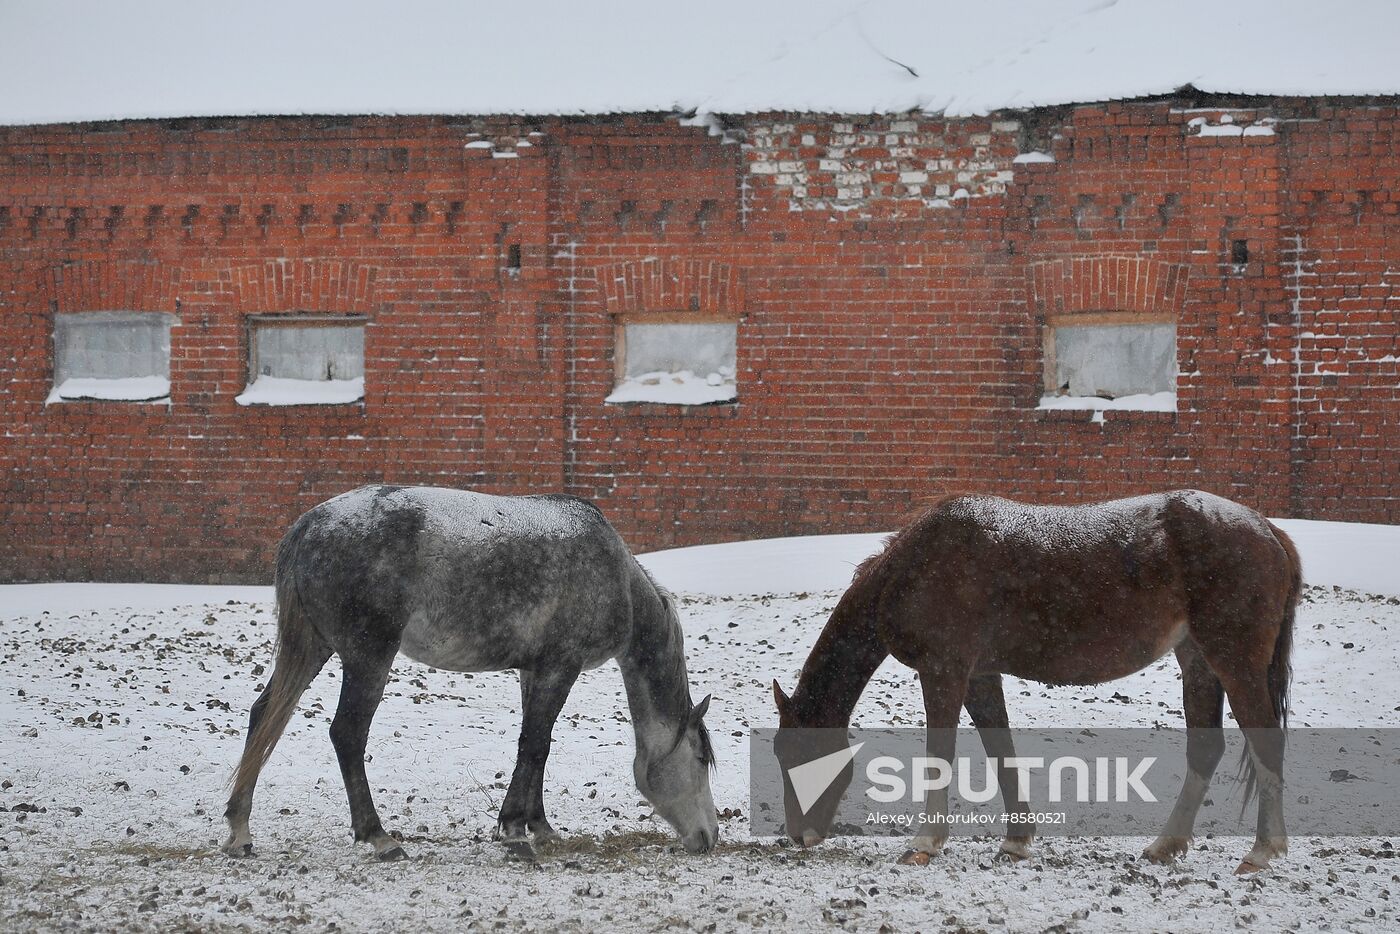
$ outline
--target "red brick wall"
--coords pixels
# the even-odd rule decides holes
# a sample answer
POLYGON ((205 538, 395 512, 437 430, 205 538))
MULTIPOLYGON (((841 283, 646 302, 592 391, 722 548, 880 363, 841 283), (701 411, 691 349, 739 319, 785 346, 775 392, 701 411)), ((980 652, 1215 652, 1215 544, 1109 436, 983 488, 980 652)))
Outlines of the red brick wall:
MULTIPOLYGON (((1204 115, 1177 108, 1122 105, 1074 111, 1055 144, 1056 164, 1028 166, 1012 226, 1023 240, 1035 275, 1067 277, 1084 308, 1171 309, 1176 317, 1179 367, 1177 413, 1109 412, 1101 425, 1082 412, 1024 412, 1009 441, 1010 468, 1024 471, 1029 495, 1081 498, 1086 491, 1122 492, 1184 486, 1202 487, 1278 515, 1289 513, 1289 423, 1286 368, 1266 365, 1268 357, 1287 356, 1287 321, 1280 277, 1278 136, 1198 136, 1188 124, 1204 115), (1097 272, 1081 258, 1106 255, 1136 259, 1139 285, 1108 299, 1081 296, 1097 272), (1250 260, 1238 269, 1231 262, 1231 243, 1244 239, 1250 260)), ((1033 354, 1018 361, 1022 372, 1035 370, 1033 354)), ((1047 310, 1031 302, 1037 326, 1047 310)))
POLYGON ((1284 303, 1292 319, 1298 363, 1294 368, 1293 510, 1299 514, 1357 521, 1400 522, 1400 122, 1395 106, 1380 108, 1321 108, 1318 122, 1297 124, 1285 137, 1289 186, 1283 197, 1282 264, 1284 303))
POLYGON ((4 282, 0 327, 7 353, 0 362, 0 417, 5 423, 0 476, 0 575, 7 579, 69 578, 245 580, 265 578, 272 546, 290 519, 315 502, 362 482, 380 480, 526 489, 561 485, 562 461, 557 335, 542 306, 552 298, 545 265, 547 160, 527 128, 505 123, 310 119, 155 123, 5 130, 0 137, 0 203, 8 209, 0 237, 4 282), (241 407, 233 401, 247 381, 246 314, 291 311, 367 313, 365 405, 361 406, 241 407), (173 311, 170 406, 110 402, 43 405, 51 380, 51 312, 116 308, 173 311), (522 246, 522 270, 516 276, 504 267, 510 243, 522 246))
POLYGON ((924 494, 975 488, 1040 500, 1085 500, 1190 484, 1281 514, 1400 523, 1397 204, 1396 109, 1290 101, 1228 112, 1249 135, 1198 135, 1191 121, 1222 116, 1169 102, 1119 104, 964 121, 758 115, 722 136, 656 116, 587 120, 301 119, 158 122, 0 129, 0 564, 0 580, 67 578, 234 581, 264 579, 279 531, 305 507, 362 481, 421 482, 512 492, 565 490, 595 499, 637 549, 756 536, 888 529, 924 494), (1178 326, 1178 412, 1039 411, 1047 317, 1109 310, 1172 315, 1178 326), (232 401, 246 381, 246 314, 290 311, 367 314, 365 405, 245 409, 232 401), (738 404, 707 407, 608 406, 617 317, 650 310, 738 320, 738 404), (50 405, 52 313, 115 308, 174 312, 171 404, 73 403, 50 405), (1012 162, 1031 147, 1050 150, 1054 163, 1012 162), (1246 242, 1249 262, 1230 263, 1235 240, 1246 242))

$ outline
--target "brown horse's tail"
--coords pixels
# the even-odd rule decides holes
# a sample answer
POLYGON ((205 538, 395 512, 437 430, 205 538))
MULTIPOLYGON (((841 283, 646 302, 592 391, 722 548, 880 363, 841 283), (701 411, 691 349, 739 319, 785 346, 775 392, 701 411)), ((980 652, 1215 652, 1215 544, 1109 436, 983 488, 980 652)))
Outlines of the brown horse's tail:
POLYGON ((254 703, 244 751, 232 779, 228 810, 247 809, 259 775, 290 720, 301 696, 329 657, 332 651, 306 618, 299 595, 293 558, 303 530, 299 523, 284 538, 278 549, 275 585, 278 623, 274 668, 266 687, 254 703))
MULTIPOLYGON (((1281 732, 1286 729, 1288 713, 1291 676, 1291 659, 1296 612, 1302 589, 1301 560, 1295 545, 1289 536, 1270 522, 1270 528, 1287 555, 1290 577, 1282 619, 1267 672, 1267 684, 1275 720, 1281 732)), ((1247 782, 1242 810, 1252 799, 1255 791, 1256 777, 1253 759, 1246 747, 1241 764, 1247 782)))
POLYGON ((1291 678, 1291 657, 1296 610, 1302 591, 1302 573, 1300 556, 1294 543, 1282 530, 1270 524, 1272 531, 1287 555, 1290 566, 1289 588, 1283 618, 1268 671, 1268 685, 1275 716, 1282 729, 1287 725, 1289 693, 1291 678))

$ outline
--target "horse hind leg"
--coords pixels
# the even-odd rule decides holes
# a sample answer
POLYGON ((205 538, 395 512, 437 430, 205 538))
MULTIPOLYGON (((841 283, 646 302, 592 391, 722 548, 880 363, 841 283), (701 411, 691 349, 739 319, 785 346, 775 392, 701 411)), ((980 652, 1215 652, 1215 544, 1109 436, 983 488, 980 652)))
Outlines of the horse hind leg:
POLYGON ((1224 752, 1224 740, 1221 730, 1223 710, 1223 690, 1220 682, 1193 641, 1188 639, 1177 648, 1177 655, 1183 677, 1184 710, 1187 729, 1187 754, 1188 770, 1182 789, 1164 828, 1158 838, 1144 850, 1143 857, 1154 863, 1168 864, 1187 851, 1192 836, 1195 819, 1203 802, 1212 777, 1224 752))
POLYGON ((1248 748, 1247 753, 1259 800, 1255 840, 1251 849, 1235 870, 1236 875, 1247 874, 1268 868, 1273 858, 1285 855, 1287 851, 1287 839, 1283 809, 1284 732, 1262 672, 1258 677, 1225 684, 1225 691, 1236 719, 1245 734, 1248 748))
POLYGON ((1006 765, 1015 755, 1004 698, 1000 673, 971 677, 964 705, 977 729, 987 755, 998 762, 998 781, 1004 804, 1007 832, 1000 846, 1001 855, 1016 862, 1031 856, 1031 845, 1035 831, 1028 802, 1019 798, 1019 773, 1006 765))
POLYGON ((249 826, 252 798, 261 770, 286 727, 301 696, 332 654, 330 647, 310 629, 290 618, 284 613, 280 616, 278 651, 273 671, 266 686, 252 705, 243 754, 233 779, 225 814, 230 833, 222 846, 223 852, 231 856, 252 856, 252 840, 249 826))
POLYGON ((352 658, 345 658, 342 686, 336 713, 330 728, 330 736, 336 753, 346 790, 351 815, 352 831, 357 842, 368 842, 373 846, 376 858, 382 861, 402 860, 406 855, 400 844, 384 830, 373 801, 365 770, 365 750, 372 720, 380 704, 397 649, 397 645, 384 645, 360 651, 352 658))
POLYGON ((498 818, 496 836, 510 847, 520 847, 528 833, 544 839, 555 835, 543 807, 543 784, 544 770, 552 741, 552 730, 580 670, 566 667, 557 669, 521 670, 522 724, 515 770, 498 818))

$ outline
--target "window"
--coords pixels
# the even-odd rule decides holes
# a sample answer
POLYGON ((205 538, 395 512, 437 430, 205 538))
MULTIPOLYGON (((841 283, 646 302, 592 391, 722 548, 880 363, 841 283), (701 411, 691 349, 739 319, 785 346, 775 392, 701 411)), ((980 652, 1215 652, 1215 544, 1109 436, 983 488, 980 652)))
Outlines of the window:
POLYGON ((174 315, 159 312, 111 311, 56 313, 54 320, 54 380, 48 403, 79 400, 166 401, 169 396, 170 332, 175 320, 174 315))
POLYGON ((604 401, 611 403, 647 402, 683 405, 697 405, 732 402, 737 398, 736 371, 737 321, 668 320, 654 315, 621 323, 617 330, 617 360, 615 389, 604 401))
POLYGON ((242 405, 292 405, 353 403, 364 399, 364 318, 346 316, 260 315, 249 317, 249 383, 235 401, 242 405))
POLYGON ((1173 322, 1145 320, 1140 315, 1108 314, 1065 316, 1046 329, 1046 390, 1040 408, 1113 408, 1175 411, 1176 329, 1173 322))

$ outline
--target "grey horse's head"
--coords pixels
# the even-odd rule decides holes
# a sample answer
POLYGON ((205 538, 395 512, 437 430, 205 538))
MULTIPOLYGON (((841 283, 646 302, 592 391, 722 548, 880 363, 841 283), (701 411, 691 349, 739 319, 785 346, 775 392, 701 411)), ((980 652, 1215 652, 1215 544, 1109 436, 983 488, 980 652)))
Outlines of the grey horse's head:
POLYGON ((633 765, 637 787, 658 813, 673 827, 687 851, 698 854, 711 851, 718 841, 718 824, 709 782, 709 775, 715 760, 708 732, 703 721, 710 699, 707 695, 700 703, 690 708, 677 734, 671 738, 658 737, 659 741, 640 745, 633 765))

